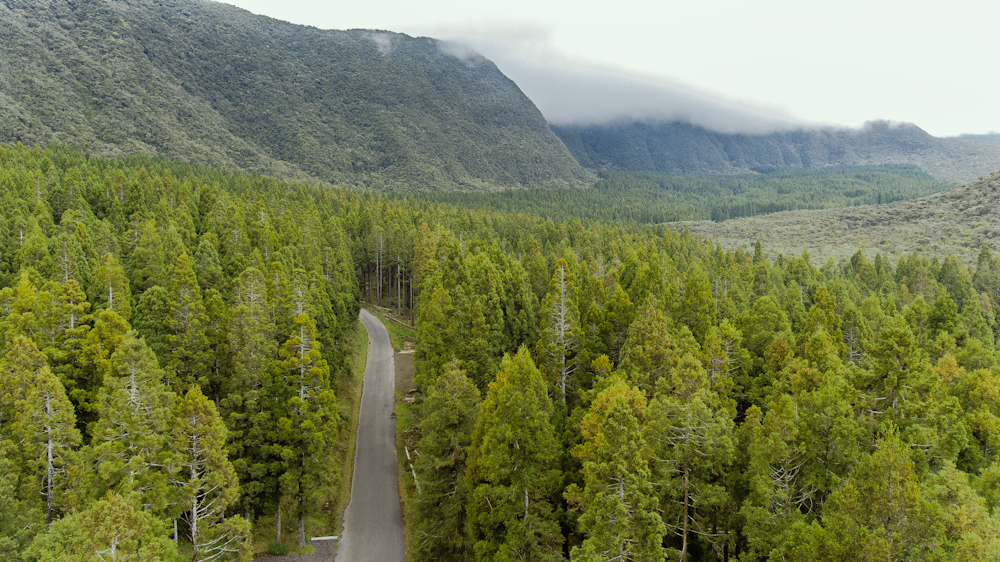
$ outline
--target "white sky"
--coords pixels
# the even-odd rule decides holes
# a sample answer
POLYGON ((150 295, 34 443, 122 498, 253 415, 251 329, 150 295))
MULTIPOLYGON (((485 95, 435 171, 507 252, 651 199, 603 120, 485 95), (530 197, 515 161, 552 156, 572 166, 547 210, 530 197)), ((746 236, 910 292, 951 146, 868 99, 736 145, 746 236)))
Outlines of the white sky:
POLYGON ((995 27, 1000 20, 1000 2, 957 0, 930 2, 923 0, 841 0, 833 3, 796 0, 623 0, 598 2, 527 0, 497 2, 388 0, 337 2, 313 0, 223 0, 255 13, 324 29, 378 29, 466 42, 493 61, 532 98, 548 119, 557 123, 585 119, 588 114, 684 116, 721 130, 740 120, 732 115, 746 109, 765 114, 764 124, 786 120, 853 126, 875 118, 914 123, 936 137, 1000 130, 1000 75, 997 70, 1000 48, 995 27), (607 84, 619 81, 629 85, 623 91, 607 84), (705 97, 726 103, 704 102, 705 97))

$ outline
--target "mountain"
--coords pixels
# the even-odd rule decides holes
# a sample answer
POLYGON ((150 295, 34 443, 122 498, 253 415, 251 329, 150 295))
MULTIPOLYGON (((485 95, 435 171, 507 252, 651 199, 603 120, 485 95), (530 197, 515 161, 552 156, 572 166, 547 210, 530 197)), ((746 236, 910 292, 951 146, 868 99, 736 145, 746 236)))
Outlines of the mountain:
POLYGON ((220 3, 195 0, 0 0, 0 141, 43 144, 56 140, 103 156, 145 152, 202 165, 380 189, 491 189, 516 186, 561 187, 592 184, 593 175, 579 166, 532 103, 492 62, 433 39, 376 31, 328 31, 281 22, 220 3))
POLYGON ((991 132, 986 134, 963 134, 956 137, 957 139, 962 140, 1000 144, 1000 133, 991 132))
POLYGON ((972 182, 935 194, 916 199, 887 204, 809 211, 791 211, 715 223, 708 221, 670 223, 670 227, 687 230, 700 237, 708 237, 726 249, 741 247, 751 250, 758 238, 772 259, 779 254, 794 256, 806 251, 819 263, 843 261, 849 258, 862 246, 871 258, 877 251, 894 263, 900 256, 917 252, 926 256, 955 254, 965 263, 974 265, 983 243, 987 243, 995 250, 1000 237, 1000 209, 996 204, 1000 191, 1000 171, 972 182))
POLYGON ((581 164, 588 168, 610 168, 624 170, 692 174, 736 174, 777 167, 817 168, 839 165, 914 164, 941 181, 968 182, 1000 168, 1000 145, 950 138, 935 138, 914 125, 873 121, 858 129, 820 128, 778 132, 765 135, 728 134, 715 132, 686 122, 648 122, 632 121, 599 125, 550 125, 551 129, 559 136, 581 164))

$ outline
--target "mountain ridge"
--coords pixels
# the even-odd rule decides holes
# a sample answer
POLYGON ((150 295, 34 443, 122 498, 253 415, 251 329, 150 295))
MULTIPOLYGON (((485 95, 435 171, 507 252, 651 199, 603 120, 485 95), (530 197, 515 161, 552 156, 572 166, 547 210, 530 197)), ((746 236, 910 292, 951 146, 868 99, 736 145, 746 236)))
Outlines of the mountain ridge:
POLYGON ((490 189, 527 186, 588 186, 595 178, 575 161, 530 100, 493 63, 481 57, 459 57, 443 51, 437 40, 369 30, 334 31, 294 25, 216 2, 187 0, 138 0, 132 1, 2 0, 0 12, 0 140, 38 145, 56 140, 103 156, 144 152, 196 163, 290 178, 383 189, 490 189))
POLYGON ((833 128, 799 129, 760 135, 718 133, 697 125, 681 121, 624 121, 600 125, 550 125, 581 164, 591 169, 610 168, 631 171, 686 174, 737 174, 754 172, 761 168, 788 167, 816 168, 845 165, 914 164, 940 180, 958 183, 970 181, 1000 168, 1000 145, 970 140, 935 138, 915 125, 872 120, 860 129, 833 128))

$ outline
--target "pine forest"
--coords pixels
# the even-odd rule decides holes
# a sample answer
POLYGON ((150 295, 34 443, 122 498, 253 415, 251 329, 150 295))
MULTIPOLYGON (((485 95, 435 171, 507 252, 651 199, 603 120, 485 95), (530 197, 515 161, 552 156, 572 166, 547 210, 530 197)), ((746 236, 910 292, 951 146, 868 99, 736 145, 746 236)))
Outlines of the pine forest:
POLYGON ((14 561, 121 560, 250 560, 265 542, 298 544, 337 525, 357 381, 352 364, 362 302, 415 326, 415 399, 408 403, 402 435, 414 454, 413 473, 402 471, 409 560, 749 561, 754 560, 984 560, 1000 558, 1000 369, 995 348, 1000 296, 1000 259, 984 244, 974 264, 949 256, 908 255, 894 263, 861 249, 841 265, 806 254, 767 260, 762 248, 728 250, 667 226, 478 209, 215 170, 148 157, 97 158, 62 146, 0 145, 0 558, 14 561))

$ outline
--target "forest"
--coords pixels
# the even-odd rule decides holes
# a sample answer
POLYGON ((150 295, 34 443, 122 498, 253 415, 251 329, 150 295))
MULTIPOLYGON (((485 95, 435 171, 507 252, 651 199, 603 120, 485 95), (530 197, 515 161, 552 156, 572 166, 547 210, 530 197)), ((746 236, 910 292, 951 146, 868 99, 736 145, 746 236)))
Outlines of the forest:
POLYGON ((99 158, 56 145, 44 149, 0 144, 0 505, 0 551, 4 560, 83 560, 109 552, 141 560, 248 560, 261 536, 273 536, 281 519, 301 545, 331 515, 330 491, 342 476, 334 467, 350 413, 340 402, 349 376, 347 342, 362 303, 378 304, 416 326, 416 397, 410 409, 418 490, 405 494, 409 560, 983 560, 1000 558, 1000 381, 995 348, 1000 261, 985 244, 972 264, 950 256, 906 255, 893 263, 859 249, 850 260, 816 267, 808 254, 765 259, 762 247, 732 251, 667 226, 503 212, 291 183, 145 157, 99 158))
POLYGON ((946 190, 952 185, 935 179, 915 166, 903 165, 837 166, 817 170, 790 168, 759 168, 754 174, 732 175, 682 175, 604 170, 598 172, 599 179, 593 189, 538 188, 480 192, 467 191, 396 193, 386 195, 397 201, 430 201, 471 208, 511 213, 526 213, 555 220, 579 219, 618 222, 654 223, 706 220, 720 221, 790 210, 839 208, 861 205, 877 205, 916 198, 946 190))

